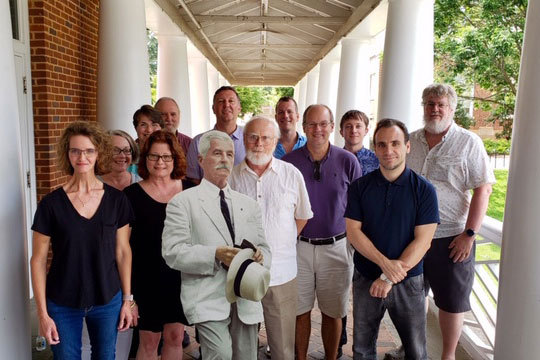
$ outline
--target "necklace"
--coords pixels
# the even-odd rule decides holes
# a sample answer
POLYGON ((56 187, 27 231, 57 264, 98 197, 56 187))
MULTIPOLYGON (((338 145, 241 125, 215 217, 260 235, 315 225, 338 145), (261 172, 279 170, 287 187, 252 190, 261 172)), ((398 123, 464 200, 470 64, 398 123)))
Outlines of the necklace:
POLYGON ((87 201, 85 202, 87 203, 83 202, 78 193, 76 193, 76 196, 78 200, 79 200, 83 207, 84 209, 86 205, 87 204, 94 198, 96 197, 92 195, 91 195, 87 201))

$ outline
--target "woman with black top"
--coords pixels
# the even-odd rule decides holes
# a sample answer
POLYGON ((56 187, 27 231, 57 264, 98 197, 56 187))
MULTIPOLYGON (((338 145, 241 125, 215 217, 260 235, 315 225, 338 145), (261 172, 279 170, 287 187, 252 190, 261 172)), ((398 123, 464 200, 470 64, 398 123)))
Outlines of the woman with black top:
POLYGON ((131 252, 129 244, 130 224, 133 215, 129 202, 123 193, 99 181, 95 175, 105 173, 111 157, 110 137, 94 123, 76 122, 69 125, 64 132, 58 145, 58 161, 61 169, 71 176, 67 183, 45 196, 38 205, 33 224, 33 253, 31 261, 32 281, 36 302, 40 332, 50 344, 55 358, 64 359, 79 359, 81 355, 81 337, 83 317, 86 321, 92 347, 92 359, 114 359, 117 331, 127 330, 137 319, 132 315, 133 297, 131 293, 131 252), (53 255, 49 274, 46 270, 48 250, 51 243, 53 255))
POLYGON ((130 241, 133 252, 133 267, 132 288, 137 302, 139 317, 139 333, 140 341, 137 353, 138 360, 157 359, 160 339, 163 335, 163 346, 161 352, 161 360, 182 359, 182 341, 184 334, 184 324, 188 324, 183 312, 180 300, 181 274, 167 266, 161 254, 162 233, 166 214, 166 207, 169 200, 184 189, 193 185, 183 180, 186 169, 186 159, 175 136, 165 131, 156 131, 149 136, 142 147, 138 167, 138 171, 143 180, 128 187, 124 191, 132 205, 135 214, 130 241))

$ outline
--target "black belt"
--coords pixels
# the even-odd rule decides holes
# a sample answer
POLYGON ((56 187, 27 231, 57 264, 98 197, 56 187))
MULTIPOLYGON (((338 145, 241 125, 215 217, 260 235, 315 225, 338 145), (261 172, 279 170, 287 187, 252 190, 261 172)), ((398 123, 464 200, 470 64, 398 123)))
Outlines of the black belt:
POLYGON ((345 232, 343 233, 332 237, 324 238, 308 238, 301 235, 298 236, 298 239, 301 241, 307 242, 313 245, 329 245, 334 243, 346 237, 346 233, 345 232))

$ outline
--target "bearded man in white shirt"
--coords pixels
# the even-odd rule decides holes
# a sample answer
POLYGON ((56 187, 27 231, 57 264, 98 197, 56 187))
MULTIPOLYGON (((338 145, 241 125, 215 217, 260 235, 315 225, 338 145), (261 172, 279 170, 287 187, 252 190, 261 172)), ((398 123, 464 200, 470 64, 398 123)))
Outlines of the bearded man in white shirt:
POLYGON ((271 275, 270 287, 262 302, 267 336, 273 360, 294 359, 295 321, 296 323, 297 289, 296 276, 297 272, 296 251, 297 237, 309 218, 313 215, 302 173, 292 165, 272 157, 279 137, 279 130, 274 122, 264 117, 258 116, 251 119, 244 128, 244 143, 246 151, 246 158, 233 169, 229 182, 233 189, 247 195, 257 201, 261 208, 266 238, 272 252, 271 275))

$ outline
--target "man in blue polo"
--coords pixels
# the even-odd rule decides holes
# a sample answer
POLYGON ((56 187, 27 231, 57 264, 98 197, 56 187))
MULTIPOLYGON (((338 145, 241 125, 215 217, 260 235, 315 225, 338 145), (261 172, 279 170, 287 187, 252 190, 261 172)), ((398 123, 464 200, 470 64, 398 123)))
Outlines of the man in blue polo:
POLYGON ((274 158, 281 159, 284 155, 305 145, 306 141, 306 137, 300 134, 295 130, 300 116, 298 112, 298 106, 293 97, 285 96, 279 99, 275 108, 275 118, 280 131, 280 135, 274 154, 274 158))
POLYGON ((304 177, 314 217, 309 220, 301 233, 297 244, 298 284, 298 302, 296 326, 296 351, 298 360, 306 360, 311 328, 311 311, 314 305, 315 296, 322 315, 321 332, 325 353, 327 359, 336 359, 341 329, 341 319, 347 312, 353 266, 352 261, 352 250, 346 240, 344 212, 347 202, 347 190, 349 185, 361 175, 361 167, 354 155, 345 150, 330 144, 329 137, 333 132, 334 122, 331 110, 325 105, 310 105, 305 111, 303 117, 303 127, 307 137, 306 145, 284 156, 283 160, 291 163, 298 168, 304 177))
POLYGON ((380 322, 387 309, 400 336, 405 352, 405 359, 427 359, 425 328, 426 323, 423 272, 423 258, 430 245, 439 220, 438 205, 435 189, 429 182, 406 167, 405 159, 410 150, 409 135, 405 125, 398 120, 384 119, 378 122, 374 135, 375 152, 380 164, 380 168, 357 180, 350 186, 346 211, 347 237, 356 250, 354 257, 355 271, 353 281, 353 349, 354 359, 377 359, 376 342, 380 322))

